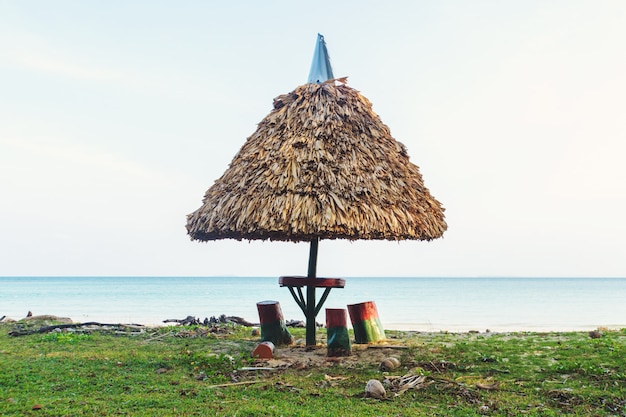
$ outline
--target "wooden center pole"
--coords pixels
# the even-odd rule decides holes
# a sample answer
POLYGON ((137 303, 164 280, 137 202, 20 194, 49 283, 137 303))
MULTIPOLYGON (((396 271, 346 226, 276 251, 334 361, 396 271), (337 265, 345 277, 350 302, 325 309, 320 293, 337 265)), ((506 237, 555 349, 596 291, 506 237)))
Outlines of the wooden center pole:
MULTIPOLYGON (((307 289, 306 320, 306 345, 311 346, 316 345, 316 316, 315 311, 316 307, 315 286, 312 282, 307 284, 307 289)), ((316 279, 316 272, 319 238, 316 237, 311 240, 310 245, 310 249, 308 271, 307 277, 310 281, 316 279)))

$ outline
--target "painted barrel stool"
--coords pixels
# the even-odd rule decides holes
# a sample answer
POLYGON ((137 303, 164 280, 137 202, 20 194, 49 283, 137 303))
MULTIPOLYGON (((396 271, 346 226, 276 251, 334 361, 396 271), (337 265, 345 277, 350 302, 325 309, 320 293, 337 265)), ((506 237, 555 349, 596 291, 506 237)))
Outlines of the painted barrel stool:
POLYGON ((331 357, 342 356, 349 356, 351 353, 350 339, 347 326, 347 314, 345 309, 326 308, 326 315, 327 341, 327 356, 331 357))
POLYGON ((292 344, 294 339, 287 329, 280 305, 278 301, 262 301, 257 303, 257 309, 259 314, 261 331, 261 340, 271 342, 276 346, 288 344, 292 344))
POLYGON ((354 331, 355 341, 358 344, 363 344, 380 341, 386 338, 382 324, 379 318, 375 303, 371 301, 361 303, 348 305, 348 310, 354 331))

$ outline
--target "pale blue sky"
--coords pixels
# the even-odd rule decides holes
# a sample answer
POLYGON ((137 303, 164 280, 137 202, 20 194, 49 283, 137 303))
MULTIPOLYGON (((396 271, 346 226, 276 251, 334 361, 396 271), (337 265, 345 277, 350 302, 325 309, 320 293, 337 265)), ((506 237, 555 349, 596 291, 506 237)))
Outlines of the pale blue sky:
POLYGON ((206 243, 190 242, 185 229, 186 215, 199 207, 205 190, 219 177, 260 120, 272 109, 272 99, 306 82, 318 31, 325 36, 336 76, 349 76, 349 84, 368 98, 395 138, 407 146, 412 161, 420 167, 427 187, 444 204, 449 228, 443 239, 431 242, 367 242, 321 241, 318 273, 327 276, 626 276, 626 75, 626 1, 388 1, 238 1, 228 2, 194 1, 0 1, 0 275, 278 275, 307 273, 308 244, 220 241, 206 243))

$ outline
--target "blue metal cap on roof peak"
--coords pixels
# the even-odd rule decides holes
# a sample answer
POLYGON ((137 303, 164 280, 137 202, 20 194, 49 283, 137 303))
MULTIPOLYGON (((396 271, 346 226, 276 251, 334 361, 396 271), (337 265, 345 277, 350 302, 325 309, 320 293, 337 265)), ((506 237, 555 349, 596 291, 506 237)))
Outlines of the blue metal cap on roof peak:
POLYGON ((329 56, 324 38, 321 34, 318 33, 313 59, 308 79, 308 83, 315 83, 319 84, 334 78, 329 56))

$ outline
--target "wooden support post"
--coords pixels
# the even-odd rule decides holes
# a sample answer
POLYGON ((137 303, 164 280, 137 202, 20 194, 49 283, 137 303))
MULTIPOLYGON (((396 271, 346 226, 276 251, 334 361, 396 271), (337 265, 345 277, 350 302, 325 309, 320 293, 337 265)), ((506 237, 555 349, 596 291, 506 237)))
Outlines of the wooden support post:
POLYGON ((386 338, 382 324, 379 318, 375 303, 371 301, 361 303, 348 305, 348 310, 351 320, 354 332, 355 340, 356 344, 363 344, 383 340, 386 338))
MULTIPOLYGON (((312 281, 307 284, 307 292, 306 311, 305 315, 306 319, 306 345, 309 346, 316 345, 316 304, 315 289, 316 287, 312 281)), ((308 271, 307 277, 309 281, 316 279, 316 271, 318 250, 319 238, 312 238, 310 245, 310 249, 308 271)))
POLYGON ((351 348, 349 335, 347 325, 347 314, 345 309, 340 309, 326 308, 326 315, 327 341, 327 356, 349 356, 351 353, 351 348))
POLYGON ((257 303, 257 309, 259 314, 261 331, 261 337, 262 341, 268 341, 277 346, 287 344, 292 344, 294 340, 293 336, 289 333, 278 301, 263 301, 257 303))

